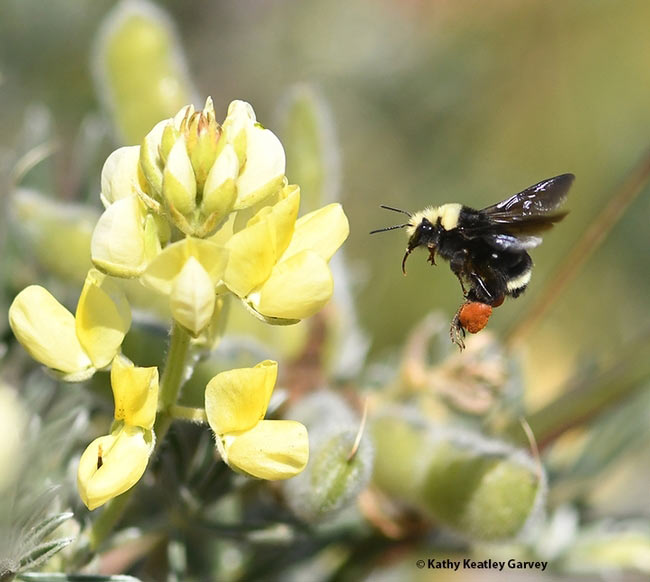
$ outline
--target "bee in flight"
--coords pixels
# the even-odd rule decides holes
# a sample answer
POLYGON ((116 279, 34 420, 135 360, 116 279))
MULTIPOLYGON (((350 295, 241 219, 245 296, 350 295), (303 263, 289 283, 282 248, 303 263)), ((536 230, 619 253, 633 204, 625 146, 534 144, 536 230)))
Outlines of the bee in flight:
POLYGON ((527 251, 541 243, 540 233, 562 219, 568 213, 557 209, 563 204, 574 178, 574 174, 563 174, 535 184, 503 201, 480 210, 456 203, 428 207, 415 213, 383 205, 382 208, 407 215, 410 219, 406 223, 375 230, 370 234, 404 228, 409 238, 402 262, 402 271, 406 275, 405 262, 414 249, 423 246, 429 250, 428 261, 434 266, 436 255, 449 262, 451 270, 459 280, 465 299, 452 321, 450 337, 463 350, 465 330, 476 333, 485 326, 493 308, 501 305, 507 296, 517 297, 524 292, 531 278, 533 262, 527 251))

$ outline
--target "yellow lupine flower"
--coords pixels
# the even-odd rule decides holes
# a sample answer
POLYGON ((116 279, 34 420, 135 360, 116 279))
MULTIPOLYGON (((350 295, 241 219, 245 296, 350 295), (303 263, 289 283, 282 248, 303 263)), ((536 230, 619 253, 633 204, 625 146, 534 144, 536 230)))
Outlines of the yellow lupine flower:
POLYGON ((100 198, 105 208, 107 208, 112 204, 118 200, 132 196, 137 194, 140 188, 138 174, 138 167, 140 152, 139 146, 130 146, 120 148, 111 153, 104 164, 101 174, 101 189, 100 198))
POLYGON ((301 472, 307 464, 309 452, 308 435, 305 427, 300 423, 288 420, 263 420, 277 376, 277 362, 266 360, 251 368, 235 369, 220 373, 211 379, 205 390, 205 407, 208 421, 216 436, 216 444, 223 459, 231 468, 260 479, 277 480, 290 478, 301 472))
POLYGON ((78 469, 77 480, 80 496, 89 509, 94 509, 126 491, 138 482, 145 470, 154 447, 155 437, 153 430, 158 396, 158 372, 155 367, 147 368, 136 367, 124 357, 118 356, 114 359, 111 371, 111 381, 115 403, 115 420, 110 434, 97 438, 89 445, 81 456, 78 469))
POLYGON ((29 286, 18 294, 9 309, 9 322, 17 339, 34 359, 62 375, 63 380, 74 382, 87 379, 98 369, 106 367, 118 352, 131 323, 130 308, 121 290, 110 278, 92 268, 88 273, 74 316, 45 289, 37 285, 29 286))
POLYGON ((237 198, 233 207, 237 210, 253 206, 275 192, 283 183, 286 163, 285 152, 279 139, 269 130, 262 127, 257 121, 252 107, 247 102, 236 100, 229 105, 228 114, 223 124, 224 137, 233 147, 239 159, 241 170, 237 182, 237 198))
POLYGON ((224 282, 231 291, 240 297, 248 308, 259 317, 270 323, 294 323, 319 311, 331 298, 333 291, 333 279, 327 263, 349 234, 348 222, 340 204, 331 204, 295 220, 299 203, 299 187, 286 185, 275 205, 263 208, 248 223, 246 227, 233 234, 225 245, 230 254, 224 276, 224 282))
MULTIPOLYGON (((140 429, 123 425, 109 435, 99 437, 90 443, 80 458, 77 479, 79 493, 83 502, 89 509, 93 510, 129 489, 138 482, 144 473, 153 447, 153 441, 147 441, 145 432, 140 429)), ((148 436, 152 436, 154 432, 150 431, 148 436)))
POLYGON ((101 198, 106 209, 98 222, 92 237, 91 252, 94 264, 104 272, 121 277, 139 277, 169 238, 169 225, 173 224, 186 235, 206 238, 235 210, 247 209, 274 195, 285 183, 285 155, 281 143, 274 134, 257 123, 252 106, 242 101, 232 101, 222 128, 216 121, 212 100, 208 96, 203 110, 195 111, 193 106, 183 107, 174 117, 158 123, 145 137, 141 145, 120 148, 110 155, 103 168, 101 198))
POLYGON ((112 275, 125 278, 137 277, 144 271, 150 261, 158 252, 160 248, 158 225, 152 215, 148 213, 145 205, 138 195, 131 195, 116 200, 101 215, 94 229, 91 241, 91 257, 94 265, 103 271, 112 275))
POLYGON ((215 286, 221 280, 226 263, 226 250, 208 240, 188 237, 166 247, 149 265, 141 278, 142 283, 146 286, 168 296, 170 300, 170 307, 173 318, 196 337, 210 322, 215 308, 216 296, 215 286))

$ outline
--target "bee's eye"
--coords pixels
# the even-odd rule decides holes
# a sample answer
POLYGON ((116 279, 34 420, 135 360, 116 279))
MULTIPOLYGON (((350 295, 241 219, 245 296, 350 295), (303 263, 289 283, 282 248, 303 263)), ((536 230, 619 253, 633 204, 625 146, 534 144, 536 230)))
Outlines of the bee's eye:
POLYGON ((431 223, 427 221, 423 221, 420 225, 420 230, 423 232, 430 232, 434 229, 431 223))

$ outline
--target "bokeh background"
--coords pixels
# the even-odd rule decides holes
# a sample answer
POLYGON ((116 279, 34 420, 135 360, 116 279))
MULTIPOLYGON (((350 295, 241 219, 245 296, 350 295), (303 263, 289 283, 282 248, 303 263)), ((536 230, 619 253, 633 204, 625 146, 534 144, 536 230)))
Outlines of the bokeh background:
MULTIPOLYGON (((378 355, 399 345, 423 313, 437 307, 452 315, 458 303, 457 282, 444 265, 432 271, 421 258, 413 260, 407 280, 398 272, 405 236, 399 231, 369 238, 368 231, 391 223, 396 218, 378 208, 380 202, 414 210, 430 204, 457 201, 476 207, 486 206, 544 178, 570 171, 578 176, 568 203, 572 214, 534 251, 535 275, 528 294, 497 312, 490 326, 503 331, 523 316, 546 278, 650 148, 650 37, 647 33, 650 7, 644 0, 616 3, 590 0, 555 3, 340 0, 300 2, 250 1, 162 3, 175 20, 199 98, 212 94, 217 112, 223 115, 230 100, 241 97, 254 104, 259 118, 281 135, 279 119, 282 101, 295 83, 311 83, 326 102, 336 133, 342 199, 351 221, 351 235, 345 249, 354 274, 362 321, 373 337, 372 350, 378 355)), ((58 182, 53 196, 96 199, 98 183, 78 184, 70 170, 74 139, 88 114, 101 111, 89 64, 92 43, 100 22, 113 3, 38 2, 4 1, 1 31, 3 106, 0 113, 5 148, 16 142, 35 106, 48 107, 60 146, 54 160, 58 182)), ((548 394, 579 358, 607 358, 645 332, 650 284, 648 273, 648 196, 637 198, 572 284, 562 293, 529 341, 527 354, 534 383, 548 394)))
MULTIPOLYGON (((495 311, 489 328, 506 340, 539 300, 555 270, 625 183, 650 156, 650 3, 644 0, 499 1, 401 0, 241 0, 237 2, 194 0, 185 2, 159 2, 174 21, 197 106, 210 94, 221 120, 230 101, 239 97, 253 104, 259 119, 284 140, 289 130, 283 122, 283 108, 295 86, 307 87, 318 98, 328 122, 331 152, 324 181, 329 181, 329 196, 340 198, 350 219, 351 233, 344 249, 360 326, 370 340, 368 362, 388 360, 401 350, 410 330, 431 310, 440 310, 450 319, 461 300, 457 282, 445 264, 430 268, 423 253, 410 258, 408 278, 401 277, 400 264, 406 239, 402 230, 370 236, 368 231, 395 223, 395 216, 378 208, 382 203, 414 211, 432 203, 457 202, 483 208, 545 178, 569 171, 578 176, 566 204, 571 212, 532 253, 536 265, 529 292, 495 311)), ((24 183, 60 200, 86 202, 99 210, 99 173, 104 159, 116 146, 137 143, 139 139, 103 129, 102 121, 111 118, 91 63, 100 24, 115 2, 4 0, 0 7, 0 118, 3 171, 7 185, 14 154, 48 139, 57 141, 55 153, 26 175, 24 183), (83 140, 92 140, 97 148, 87 155, 83 140)), ((642 187, 594 253, 584 262, 535 327, 516 345, 526 381, 526 400, 533 409, 549 402, 579 370, 616 364, 628 351, 648 350, 650 275, 648 187, 642 187)), ((650 517, 646 487, 650 450, 646 441, 595 489, 602 502, 598 511, 650 517), (637 466, 637 479, 623 486, 637 466)), ((26 282, 30 256, 18 254, 2 263, 6 299, 26 282)), ((161 116, 142 117, 142 135, 161 116)), ((291 156, 288 152, 287 176, 293 181, 291 156)), ((6 239, 8 224, 3 224, 0 239, 6 239)))

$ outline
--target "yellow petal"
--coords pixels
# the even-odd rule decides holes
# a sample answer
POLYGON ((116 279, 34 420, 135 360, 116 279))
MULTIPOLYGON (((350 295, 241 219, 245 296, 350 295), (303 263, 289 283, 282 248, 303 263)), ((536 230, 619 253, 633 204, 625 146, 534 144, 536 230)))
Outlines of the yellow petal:
POLYGON ((141 146, 139 163, 143 174, 149 186, 149 191, 154 196, 159 198, 162 194, 162 183, 163 179, 162 162, 159 154, 159 150, 163 132, 165 128, 170 122, 170 120, 163 120, 155 125, 151 131, 144 138, 141 146))
POLYGON ((346 216, 340 204, 334 203, 307 214, 296 221, 293 237, 283 256, 284 260, 304 250, 312 250, 319 254, 327 262, 346 239, 349 233, 349 224, 346 216))
POLYGON ((91 256, 94 264, 101 270, 113 275, 121 277, 135 277, 142 273, 147 263, 144 224, 144 206, 137 196, 131 196, 117 201, 107 208, 100 217, 94 230, 91 242, 91 256))
POLYGON ((170 306, 174 319, 189 331, 196 337, 210 323, 215 307, 216 296, 214 283, 200 263, 193 257, 188 257, 179 275, 175 278, 170 297, 170 306))
POLYGON ((78 304, 75 319, 77 337, 96 368, 102 368, 108 365, 118 352, 131 323, 131 316, 130 307, 123 292, 117 284, 108 277, 95 269, 91 269, 88 273, 78 304))
POLYGON ((221 216, 225 216, 232 208, 236 195, 236 189, 235 180, 237 177, 239 169, 239 162, 233 147, 229 144, 226 144, 215 161, 206 178, 203 191, 202 208, 206 214, 217 213, 221 216))
POLYGON ((300 203, 300 188, 295 185, 290 185, 283 188, 280 199, 272 208, 269 218, 272 222, 275 236, 274 235, 275 256, 277 261, 287 248, 292 240, 295 225, 300 203))
POLYGON ((92 375, 92 363, 82 348, 75 331, 75 321, 73 315, 52 296, 47 290, 40 286, 33 285, 26 288, 17 295, 9 309, 9 323, 17 339, 34 359, 48 367, 71 375, 88 369, 92 375))
POLYGON ((111 499, 125 492, 138 482, 145 470, 153 447, 153 433, 136 427, 124 426, 113 434, 97 438, 88 446, 80 458, 77 479, 80 496, 87 507, 92 510, 102 505, 111 499))
POLYGON ((246 128, 251 126, 256 122, 255 114, 251 105, 246 102, 239 100, 235 100, 229 104, 227 116, 222 126, 223 130, 223 137, 228 143, 232 145, 239 160, 240 165, 244 164, 246 157, 246 128))
POLYGON ((225 246, 228 252, 228 260, 224 275, 224 281, 232 292, 241 297, 245 296, 254 288, 258 286, 266 280, 270 274, 276 261, 275 244, 275 231, 269 220, 263 220, 236 233, 228 240, 225 246))
POLYGON ((105 207, 120 199, 136 195, 139 189, 138 172, 138 167, 140 152, 140 146, 131 146, 129 147, 122 147, 111 153, 104 164, 101 175, 101 192, 100 197, 105 207))
POLYGON ((208 240, 191 237, 187 237, 168 246, 152 260, 141 278, 142 283, 149 287, 167 295, 171 294, 175 279, 180 273, 189 257, 194 257, 207 273, 214 285, 222 278, 228 254, 224 248, 208 240))
POLYGON ((315 251, 307 250, 301 252, 278 264, 273 270, 269 278, 258 291, 249 295, 248 300, 254 309, 266 316, 284 319, 301 319, 311 316, 322 308, 331 298, 333 291, 333 279, 327 263, 315 251))
POLYGON ((280 141, 270 130, 264 129, 258 125, 246 127, 246 159, 244 167, 237 181, 237 198, 235 204, 235 209, 241 209, 254 205, 277 190, 283 184, 285 169, 285 153, 280 141))
POLYGON ((271 480, 278 480, 290 478, 300 473, 306 466, 309 456, 309 448, 308 435, 305 426, 298 422, 289 420, 263 420, 256 424, 252 429, 236 435, 227 435, 223 438, 224 460, 228 465, 256 478, 271 480))
POLYGON ((234 369, 218 374, 209 381, 205 393, 205 404, 208 421, 214 432, 218 435, 228 432, 248 430, 264 417, 277 377, 277 362, 266 360, 251 368, 234 369))
POLYGON ((172 208, 185 215, 193 211, 195 207, 196 191, 196 180, 189 156, 186 148, 185 139, 181 136, 175 142, 168 156, 163 175, 163 194, 172 208))
POLYGON ((115 405, 115 412, 114 416, 116 420, 123 420, 126 425, 142 427, 149 430, 153 428, 156 414, 159 385, 158 371, 156 367, 138 368, 126 358, 120 355, 113 360, 111 371, 111 382, 115 405))
POLYGON ((248 221, 246 227, 232 235, 225 245, 229 252, 228 262, 223 280, 230 290, 240 297, 244 297, 253 289, 263 283, 270 274, 274 264, 287 247, 291 239, 300 203, 300 189, 296 186, 287 186, 282 191, 278 201, 272 206, 264 206, 248 221))

